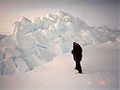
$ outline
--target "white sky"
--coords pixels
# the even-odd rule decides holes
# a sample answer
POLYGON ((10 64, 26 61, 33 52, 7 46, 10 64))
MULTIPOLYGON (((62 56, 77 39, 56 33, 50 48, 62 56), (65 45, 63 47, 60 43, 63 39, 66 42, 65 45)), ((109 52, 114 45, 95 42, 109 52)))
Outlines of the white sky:
POLYGON ((30 19, 35 19, 33 18, 38 17, 46 15, 48 13, 55 13, 58 11, 62 10, 76 17, 78 17, 86 22, 88 25, 93 26, 97 26, 106 25, 110 27, 110 28, 114 28, 117 27, 118 29, 119 19, 119 0, 0 0, 0 21, 1 19, 0 26, 0 33, 10 34, 13 30, 13 26, 12 25, 15 21, 20 20, 22 16, 24 16, 30 19))

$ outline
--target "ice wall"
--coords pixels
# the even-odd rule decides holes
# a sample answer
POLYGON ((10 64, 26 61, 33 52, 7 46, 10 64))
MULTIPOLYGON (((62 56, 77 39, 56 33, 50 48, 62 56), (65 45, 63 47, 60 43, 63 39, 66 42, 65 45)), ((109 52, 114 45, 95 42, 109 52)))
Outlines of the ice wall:
POLYGON ((23 73, 33 69, 34 68, 39 65, 49 61, 51 60, 57 55, 61 53, 66 53, 71 51, 72 47, 72 42, 74 41, 79 43, 83 46, 90 45, 94 43, 103 43, 107 41, 110 41, 115 42, 116 40, 120 41, 120 30, 113 30, 107 27, 108 26, 96 27, 91 27, 85 23, 85 22, 80 19, 62 11, 60 11, 54 14, 48 14, 47 16, 43 17, 39 17, 32 21, 24 17, 22 17, 21 21, 17 21, 15 22, 14 31, 12 36, 4 37, 0 36, 3 38, 1 39, 0 40, 0 48, 1 46, 0 53, 0 74, 12 74, 19 71, 23 73))

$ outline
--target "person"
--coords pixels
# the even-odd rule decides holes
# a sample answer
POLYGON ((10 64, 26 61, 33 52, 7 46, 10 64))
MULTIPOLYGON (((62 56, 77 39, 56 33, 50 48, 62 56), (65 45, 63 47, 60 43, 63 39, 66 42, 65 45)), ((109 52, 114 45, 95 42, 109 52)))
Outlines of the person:
POLYGON ((76 64, 75 67, 76 71, 77 69, 79 73, 82 73, 82 69, 80 61, 82 61, 82 48, 78 43, 74 42, 73 43, 73 50, 71 52, 73 55, 74 60, 76 64))

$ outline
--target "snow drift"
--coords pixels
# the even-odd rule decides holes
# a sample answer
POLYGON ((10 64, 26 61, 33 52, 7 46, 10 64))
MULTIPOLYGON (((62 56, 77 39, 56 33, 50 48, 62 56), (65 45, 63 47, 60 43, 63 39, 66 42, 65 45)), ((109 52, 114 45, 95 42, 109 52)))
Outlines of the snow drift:
POLYGON ((62 53, 66 53, 71 51, 72 47, 72 42, 74 41, 79 43, 83 46, 90 45, 96 43, 103 43, 109 41, 115 42, 116 40, 119 41, 120 41, 120 30, 114 29, 116 30, 111 29, 106 26, 98 27, 91 27, 85 23, 85 22, 80 19, 62 11, 60 11, 55 14, 49 14, 45 17, 39 17, 32 21, 24 17, 22 17, 21 21, 16 21, 15 23, 13 35, 9 36, 4 36, 6 37, 0 36, 0 74, 12 74, 16 72, 16 70, 23 73, 31 70, 37 66, 46 62, 50 61, 57 55, 62 53))
POLYGON ((72 54, 69 53, 65 54, 59 55, 56 57, 50 62, 43 65, 40 65, 31 71, 26 73, 21 73, 17 72, 13 75, 5 75, 1 76, 0 74, 0 89, 3 90, 120 90, 119 85, 119 49, 120 51, 119 45, 120 43, 117 42, 113 43, 109 41, 102 44, 92 45, 84 47, 83 58, 81 63, 82 65, 83 70, 83 74, 76 74, 77 72, 74 68, 74 63, 75 63, 72 57, 72 54))

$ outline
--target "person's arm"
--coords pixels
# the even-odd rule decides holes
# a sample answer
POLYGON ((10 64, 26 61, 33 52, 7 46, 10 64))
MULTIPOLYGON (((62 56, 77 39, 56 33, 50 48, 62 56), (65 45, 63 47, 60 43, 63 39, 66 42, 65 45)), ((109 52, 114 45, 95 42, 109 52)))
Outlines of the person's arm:
POLYGON ((71 52, 73 55, 75 53, 75 49, 73 45, 73 50, 71 52))
POLYGON ((73 54, 74 53, 72 49, 71 53, 73 54))

